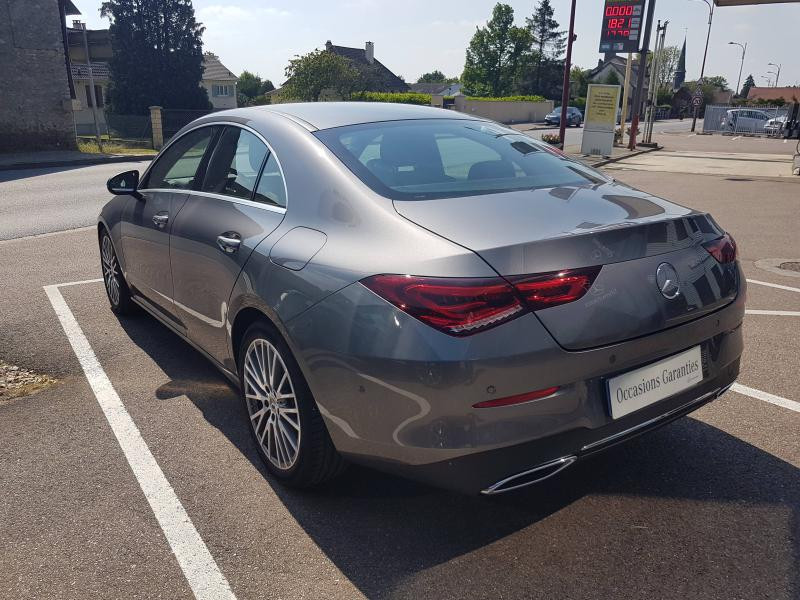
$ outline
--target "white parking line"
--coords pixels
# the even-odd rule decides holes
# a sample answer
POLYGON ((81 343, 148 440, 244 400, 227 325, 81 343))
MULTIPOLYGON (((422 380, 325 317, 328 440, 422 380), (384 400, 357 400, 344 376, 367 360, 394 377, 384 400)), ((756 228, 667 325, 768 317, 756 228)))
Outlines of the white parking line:
POLYGON ((89 384, 171 548, 196 598, 201 599, 235 599, 233 592, 147 445, 107 376, 58 287, 103 281, 99 279, 44 286, 45 291, 86 376, 89 384))
POLYGON ((800 293, 800 288, 796 288, 788 286, 761 281, 760 280, 746 279, 747 282, 764 286, 800 293))
POLYGON ((745 310, 745 314, 760 315, 783 316, 800 316, 800 311, 793 311, 771 310, 767 310, 749 309, 745 310))
POLYGON ((791 400, 765 392, 736 383, 731 386, 731 391, 757 399, 800 413, 800 402, 791 400))

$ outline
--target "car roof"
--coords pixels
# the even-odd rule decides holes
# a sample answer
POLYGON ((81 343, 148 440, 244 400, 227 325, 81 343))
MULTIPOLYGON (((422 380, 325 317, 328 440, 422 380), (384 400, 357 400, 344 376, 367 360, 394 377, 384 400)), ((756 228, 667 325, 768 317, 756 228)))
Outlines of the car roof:
MULTIPOLYGON (((271 112, 281 114, 296 121, 300 121, 312 131, 365 123, 400 120, 433 119, 486 120, 455 111, 435 107, 393 103, 365 102, 308 102, 306 103, 289 103, 254 107, 244 110, 271 112)), ((235 110, 226 112, 235 115, 235 110)))

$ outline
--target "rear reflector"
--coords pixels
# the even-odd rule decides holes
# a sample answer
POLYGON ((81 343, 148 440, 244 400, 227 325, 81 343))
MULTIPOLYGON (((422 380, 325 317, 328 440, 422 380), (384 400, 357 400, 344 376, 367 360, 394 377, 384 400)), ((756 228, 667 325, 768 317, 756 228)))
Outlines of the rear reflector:
POLYGON ((722 237, 703 244, 703 246, 718 262, 723 264, 735 261, 738 253, 736 244, 733 238, 730 234, 726 233, 722 237))
POLYGON ((590 289, 600 270, 600 266, 576 269, 532 275, 518 276, 509 279, 522 296, 530 309, 534 311, 575 301, 580 298, 590 289))
POLYGON ((427 324, 448 334, 461 336, 468 335, 504 322, 525 311, 524 307, 509 283, 501 278, 436 278, 401 275, 377 275, 360 281, 363 285, 402 310, 427 324))
POLYGON ((552 395, 560 388, 556 386, 513 396, 484 401, 473 405, 474 408, 486 408, 506 406, 528 402, 534 400, 543 398, 552 395))
POLYGON ((360 282, 378 295, 410 315, 431 326, 450 335, 465 336, 499 325, 528 312, 551 307, 574 301, 582 297, 591 286, 601 266, 531 275, 515 276, 511 278, 440 278, 404 275, 383 274, 366 278, 360 282))

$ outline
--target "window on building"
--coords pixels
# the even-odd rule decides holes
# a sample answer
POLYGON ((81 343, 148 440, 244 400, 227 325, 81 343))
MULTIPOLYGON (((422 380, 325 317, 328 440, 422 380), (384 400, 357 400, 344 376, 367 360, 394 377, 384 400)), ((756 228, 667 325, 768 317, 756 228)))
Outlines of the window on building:
POLYGON ((233 85, 229 85, 213 84, 212 87, 212 95, 216 97, 223 96, 233 96, 233 85))
POLYGON ((98 85, 94 86, 95 93, 93 98, 90 90, 90 86, 86 84, 85 89, 85 94, 87 101, 87 107, 92 108, 96 100, 97 107, 102 108, 104 105, 103 91, 102 86, 98 85))

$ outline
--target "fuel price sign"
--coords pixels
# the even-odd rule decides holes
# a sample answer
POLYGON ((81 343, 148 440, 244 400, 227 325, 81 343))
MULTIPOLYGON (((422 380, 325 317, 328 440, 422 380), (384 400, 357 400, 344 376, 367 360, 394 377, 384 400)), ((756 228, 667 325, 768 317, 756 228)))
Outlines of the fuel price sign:
POLYGON ((639 52, 640 36, 643 18, 645 0, 605 0, 603 12, 603 17, 600 41, 600 52, 639 52))

